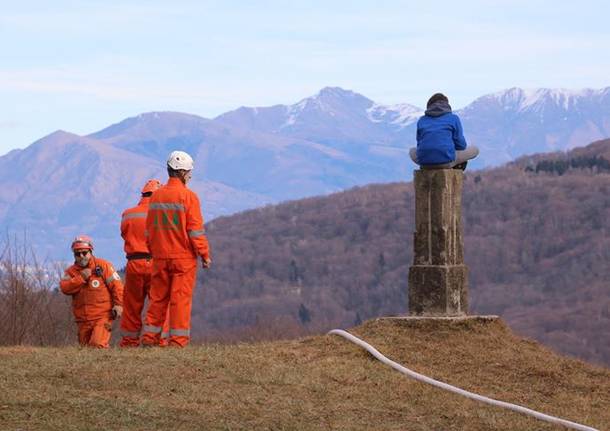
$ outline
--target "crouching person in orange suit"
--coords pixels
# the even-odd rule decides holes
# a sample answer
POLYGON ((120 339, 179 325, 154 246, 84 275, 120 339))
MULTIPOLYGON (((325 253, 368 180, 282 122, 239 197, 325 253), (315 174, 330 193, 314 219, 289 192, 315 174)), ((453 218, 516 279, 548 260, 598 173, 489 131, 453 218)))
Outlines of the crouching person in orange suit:
POLYGON ((157 345, 168 308, 170 317, 169 346, 184 347, 190 342, 190 327, 192 298, 195 285, 197 269, 197 257, 201 256, 203 268, 209 268, 211 264, 209 246, 205 233, 198 195, 186 187, 192 175, 193 160, 186 152, 175 151, 170 154, 167 164, 169 179, 166 185, 157 190, 152 196, 146 222, 148 245, 153 257, 153 270, 150 294, 150 303, 147 311, 142 343, 145 347, 157 345))
MULTIPOLYGON (((161 185, 160 180, 150 179, 141 190, 141 199, 137 206, 125 210, 122 215, 121 226, 121 235, 124 240, 124 249, 126 254, 127 262, 125 273, 124 306, 124 311, 121 321, 121 338, 120 347, 139 347, 142 324, 142 311, 150 289, 152 269, 152 257, 148 249, 145 234, 147 213, 151 196, 161 185)), ((167 315, 159 343, 162 346, 166 346, 169 335, 169 318, 167 315)))
POLYGON ((72 307, 75 320, 78 326, 79 345, 100 348, 108 348, 111 335, 112 321, 120 317, 122 313, 123 287, 121 280, 111 264, 107 261, 93 256, 93 243, 90 237, 84 235, 76 237, 71 246, 76 263, 66 269, 60 281, 60 289, 64 294, 72 296, 72 307))

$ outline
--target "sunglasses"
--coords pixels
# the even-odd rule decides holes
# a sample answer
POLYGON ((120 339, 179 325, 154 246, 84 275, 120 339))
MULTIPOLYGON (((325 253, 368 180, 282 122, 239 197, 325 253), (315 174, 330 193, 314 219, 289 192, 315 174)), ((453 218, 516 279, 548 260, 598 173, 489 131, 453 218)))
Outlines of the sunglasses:
POLYGON ((75 257, 85 256, 90 252, 87 250, 83 251, 75 251, 74 254, 75 257))

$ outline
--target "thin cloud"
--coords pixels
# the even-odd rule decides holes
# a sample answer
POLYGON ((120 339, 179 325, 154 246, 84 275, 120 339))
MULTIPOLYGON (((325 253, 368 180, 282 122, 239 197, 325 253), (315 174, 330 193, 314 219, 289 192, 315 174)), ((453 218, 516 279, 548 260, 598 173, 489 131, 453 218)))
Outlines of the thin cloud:
POLYGON ((99 6, 81 4, 80 8, 71 7, 63 10, 58 7, 54 7, 49 10, 41 10, 37 7, 35 11, 4 12, 0 17, 0 23, 5 27, 17 28, 21 31, 34 31, 39 34, 49 30, 55 30, 59 28, 64 32, 69 33, 79 31, 96 32, 100 27, 125 26, 133 26, 153 20, 181 15, 180 9, 173 6, 150 5, 142 6, 123 4, 108 5, 104 4, 99 6))
POLYGON ((2 120, 4 121, 0 121, 0 128, 5 129, 13 129, 17 128, 21 126, 21 123, 17 121, 11 120, 2 120))

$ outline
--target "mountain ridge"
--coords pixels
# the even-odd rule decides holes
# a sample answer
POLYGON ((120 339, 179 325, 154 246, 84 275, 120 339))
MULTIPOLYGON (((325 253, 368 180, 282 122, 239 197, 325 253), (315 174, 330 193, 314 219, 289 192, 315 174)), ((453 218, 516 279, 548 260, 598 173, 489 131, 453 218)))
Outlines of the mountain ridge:
MULTIPOLYGON (((58 130, 27 147, 0 157, 0 225, 14 231, 28 230, 38 246, 54 259, 67 255, 61 246, 83 230, 100 240, 100 252, 114 260, 122 260, 120 239, 117 234, 120 212, 137 201, 139 188, 149 177, 166 178, 164 161, 171 150, 180 149, 191 153, 195 160, 193 189, 201 195, 207 219, 271 203, 330 193, 367 184, 409 180, 415 167, 409 159, 408 148, 415 145, 415 121, 421 110, 410 104, 388 106, 379 104, 356 92, 327 86, 315 95, 293 104, 259 108, 239 108, 212 119, 171 111, 150 112, 131 117, 85 136, 58 130), (70 223, 57 230, 42 221, 59 218, 70 223)), ((562 98, 549 96, 552 109, 522 112, 513 106, 502 106, 496 98, 484 96, 458 112, 463 122, 467 141, 481 149, 481 155, 470 164, 470 168, 493 167, 522 155, 583 145, 610 132, 610 90, 606 88, 601 90, 584 90, 572 97, 595 96, 588 103, 578 103, 578 112, 563 112, 562 98)), ((513 93, 525 90, 508 89, 513 93)))

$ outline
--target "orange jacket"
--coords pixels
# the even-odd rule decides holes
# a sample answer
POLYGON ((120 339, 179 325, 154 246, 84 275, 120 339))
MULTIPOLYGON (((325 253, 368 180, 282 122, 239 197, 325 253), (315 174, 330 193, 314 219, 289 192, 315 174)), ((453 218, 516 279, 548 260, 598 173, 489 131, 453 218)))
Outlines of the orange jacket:
POLYGON ((149 253, 148 247, 145 236, 146 222, 146 218, 149 206, 150 197, 143 197, 140 201, 137 206, 125 210, 122 215, 121 226, 121 235, 124 241, 124 250, 127 255, 138 253, 149 253))
POLYGON ((123 305, 123 286, 120 277, 108 261, 92 256, 88 266, 92 273, 87 282, 84 280, 80 273, 83 268, 75 264, 66 269, 60 281, 60 289, 64 294, 72 296, 72 307, 76 322, 81 322, 95 320, 105 317, 111 317, 111 310, 114 305, 123 305), (96 265, 101 269, 101 275, 96 275, 96 265))
POLYGON ((147 240, 150 251, 154 259, 181 258, 195 258, 199 255, 207 260, 210 256, 209 244, 205 235, 199 200, 196 194, 188 188, 177 178, 170 177, 168 183, 157 190, 152 196, 146 221, 147 240))

